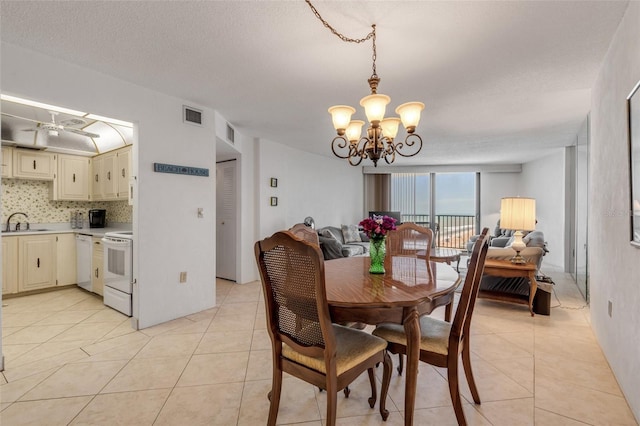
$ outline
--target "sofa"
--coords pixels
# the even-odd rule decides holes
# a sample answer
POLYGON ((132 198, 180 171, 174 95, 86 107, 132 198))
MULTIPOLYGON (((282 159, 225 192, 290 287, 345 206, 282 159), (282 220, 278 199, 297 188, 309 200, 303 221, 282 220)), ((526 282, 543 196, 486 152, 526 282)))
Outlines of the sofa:
MULTIPOLYGON (((508 278, 483 275, 480 287, 480 295, 494 296, 498 299, 501 294, 514 299, 528 301, 530 286, 527 278, 517 277, 508 278)), ((544 238, 544 234, 540 231, 533 231, 526 234, 523 238, 526 248, 520 252, 527 262, 535 264, 539 275, 543 257, 548 251, 544 238)), ((490 247, 487 254, 487 259, 510 260, 516 253, 510 246, 514 238, 512 233, 499 233, 499 224, 495 231, 498 236, 492 238, 490 247)), ((534 300, 533 309, 537 314, 550 315, 550 296, 553 289, 553 283, 537 279, 538 287, 534 300)), ((473 245, 478 236, 472 236, 468 244, 473 245)))
POLYGON ((332 226, 327 226, 317 230, 321 247, 325 260, 329 260, 344 257, 367 255, 369 252, 369 240, 367 236, 359 230, 357 225, 341 225, 340 227, 332 226))

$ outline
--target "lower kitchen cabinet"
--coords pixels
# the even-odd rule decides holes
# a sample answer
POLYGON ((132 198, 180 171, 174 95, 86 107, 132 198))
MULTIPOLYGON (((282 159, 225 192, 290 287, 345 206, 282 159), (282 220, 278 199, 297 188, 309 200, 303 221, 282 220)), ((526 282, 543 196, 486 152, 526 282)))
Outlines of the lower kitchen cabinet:
POLYGON ((18 280, 18 288, 19 292, 46 288, 56 286, 57 252, 56 235, 35 235, 33 236, 20 236, 18 242, 18 266, 19 277, 18 280))
POLYGON ((77 284, 77 269, 76 265, 77 261, 76 252, 76 242, 74 233, 56 234, 57 255, 56 266, 56 281, 58 286, 77 284))
POLYGON ((92 286, 93 292, 103 296, 104 281, 103 283, 103 273, 104 263, 103 258, 104 250, 101 238, 97 237, 93 237, 92 242, 92 286))
POLYGON ((2 294, 12 294, 18 292, 18 237, 2 237, 2 294))

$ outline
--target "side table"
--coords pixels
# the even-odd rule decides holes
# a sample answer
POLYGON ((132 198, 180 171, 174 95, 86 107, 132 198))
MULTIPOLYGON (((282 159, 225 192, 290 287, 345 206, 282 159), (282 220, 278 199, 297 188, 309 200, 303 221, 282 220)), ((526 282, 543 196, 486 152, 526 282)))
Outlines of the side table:
MULTIPOLYGON (((535 276, 537 268, 535 264, 531 263, 519 264, 515 264, 508 260, 492 259, 486 258, 483 275, 511 278, 512 277, 521 277, 528 278, 530 283, 530 291, 528 304, 531 316, 534 316, 533 307, 533 302, 537 288, 537 283, 535 276)), ((509 301, 517 303, 527 303, 517 297, 513 297, 507 294, 495 293, 484 293, 480 290, 478 297, 490 298, 509 301)))

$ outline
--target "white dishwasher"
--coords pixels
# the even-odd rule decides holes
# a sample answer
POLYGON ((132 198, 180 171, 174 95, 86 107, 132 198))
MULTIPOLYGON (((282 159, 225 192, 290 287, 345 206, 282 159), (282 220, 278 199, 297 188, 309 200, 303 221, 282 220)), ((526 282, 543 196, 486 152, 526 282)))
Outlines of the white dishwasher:
POLYGON ((77 234, 76 239, 77 267, 77 285, 82 288, 88 291, 92 292, 92 281, 91 277, 92 265, 92 239, 91 235, 77 234))

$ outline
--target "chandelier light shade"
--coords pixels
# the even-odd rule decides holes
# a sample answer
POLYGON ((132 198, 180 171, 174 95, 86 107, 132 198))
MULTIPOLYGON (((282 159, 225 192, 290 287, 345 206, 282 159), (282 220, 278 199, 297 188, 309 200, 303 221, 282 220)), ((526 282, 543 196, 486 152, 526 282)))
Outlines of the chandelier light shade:
POLYGON ((530 198, 510 197, 506 197, 501 199, 500 222, 500 228, 505 229, 515 230, 513 242, 510 247, 516 251, 516 255, 511 260, 512 263, 519 264, 523 264, 527 261, 519 254, 527 246, 522 240, 523 235, 522 231, 531 231, 535 229, 536 223, 536 212, 535 199, 530 198))

